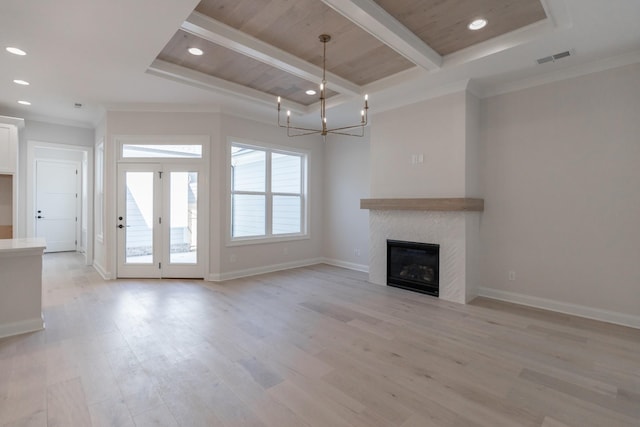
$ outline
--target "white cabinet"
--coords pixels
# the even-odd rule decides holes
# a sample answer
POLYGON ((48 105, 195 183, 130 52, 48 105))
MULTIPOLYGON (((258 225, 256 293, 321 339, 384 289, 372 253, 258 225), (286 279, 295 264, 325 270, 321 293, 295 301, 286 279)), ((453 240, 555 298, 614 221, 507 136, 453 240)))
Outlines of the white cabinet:
POLYGON ((16 173, 17 169, 17 156, 18 136, 17 125, 3 123, 2 117, 0 117, 0 173, 16 173))

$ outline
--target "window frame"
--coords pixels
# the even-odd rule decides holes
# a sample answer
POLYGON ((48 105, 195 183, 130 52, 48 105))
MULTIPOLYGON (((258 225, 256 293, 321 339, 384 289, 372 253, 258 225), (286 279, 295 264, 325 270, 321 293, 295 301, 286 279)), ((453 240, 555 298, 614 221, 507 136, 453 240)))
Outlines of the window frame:
POLYGON ((226 186, 228 208, 227 209, 226 246, 235 246, 301 240, 310 238, 309 229, 309 200, 308 173, 310 154, 308 150, 285 146, 281 146, 260 142, 230 137, 227 142, 226 169, 228 182, 226 186), (265 191, 233 191, 232 166, 232 147, 240 147, 265 152, 265 191), (233 194, 265 195, 265 235, 233 237, 233 194), (272 192, 272 153, 278 153, 288 155, 297 156, 301 158, 300 172, 301 176, 300 193, 272 192), (300 215, 301 231, 296 233, 273 234, 273 196, 293 196, 299 196, 301 200, 301 210, 300 215))

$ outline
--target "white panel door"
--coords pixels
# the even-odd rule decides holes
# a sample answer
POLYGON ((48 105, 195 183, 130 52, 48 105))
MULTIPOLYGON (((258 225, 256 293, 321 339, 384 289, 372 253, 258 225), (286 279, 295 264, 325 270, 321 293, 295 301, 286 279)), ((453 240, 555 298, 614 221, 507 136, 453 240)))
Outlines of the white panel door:
POLYGON ((79 203, 78 196, 80 189, 80 177, 78 173, 80 166, 78 162, 67 162, 36 160, 36 236, 45 239, 47 246, 45 252, 75 251, 77 247, 78 211, 79 203))

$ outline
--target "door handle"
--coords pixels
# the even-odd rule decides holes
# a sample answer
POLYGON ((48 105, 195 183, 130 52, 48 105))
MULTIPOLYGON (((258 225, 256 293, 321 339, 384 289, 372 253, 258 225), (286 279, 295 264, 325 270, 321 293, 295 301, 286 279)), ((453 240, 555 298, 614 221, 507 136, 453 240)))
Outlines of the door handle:
POLYGON ((39 215, 38 214, 37 219, 43 219, 46 217, 39 215))
POLYGON ((121 224, 120 224, 116 227, 121 229, 126 227, 127 227, 127 228, 131 226, 127 225, 125 226, 121 224))

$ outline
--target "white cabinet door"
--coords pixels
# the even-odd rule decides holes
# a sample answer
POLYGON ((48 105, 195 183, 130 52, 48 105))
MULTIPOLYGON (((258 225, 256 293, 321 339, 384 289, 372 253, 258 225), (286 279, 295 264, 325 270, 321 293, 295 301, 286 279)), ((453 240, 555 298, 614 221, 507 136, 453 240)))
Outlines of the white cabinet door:
POLYGON ((0 172, 5 173, 15 173, 17 170, 17 128, 13 125, 9 125, 0 123, 0 172))

